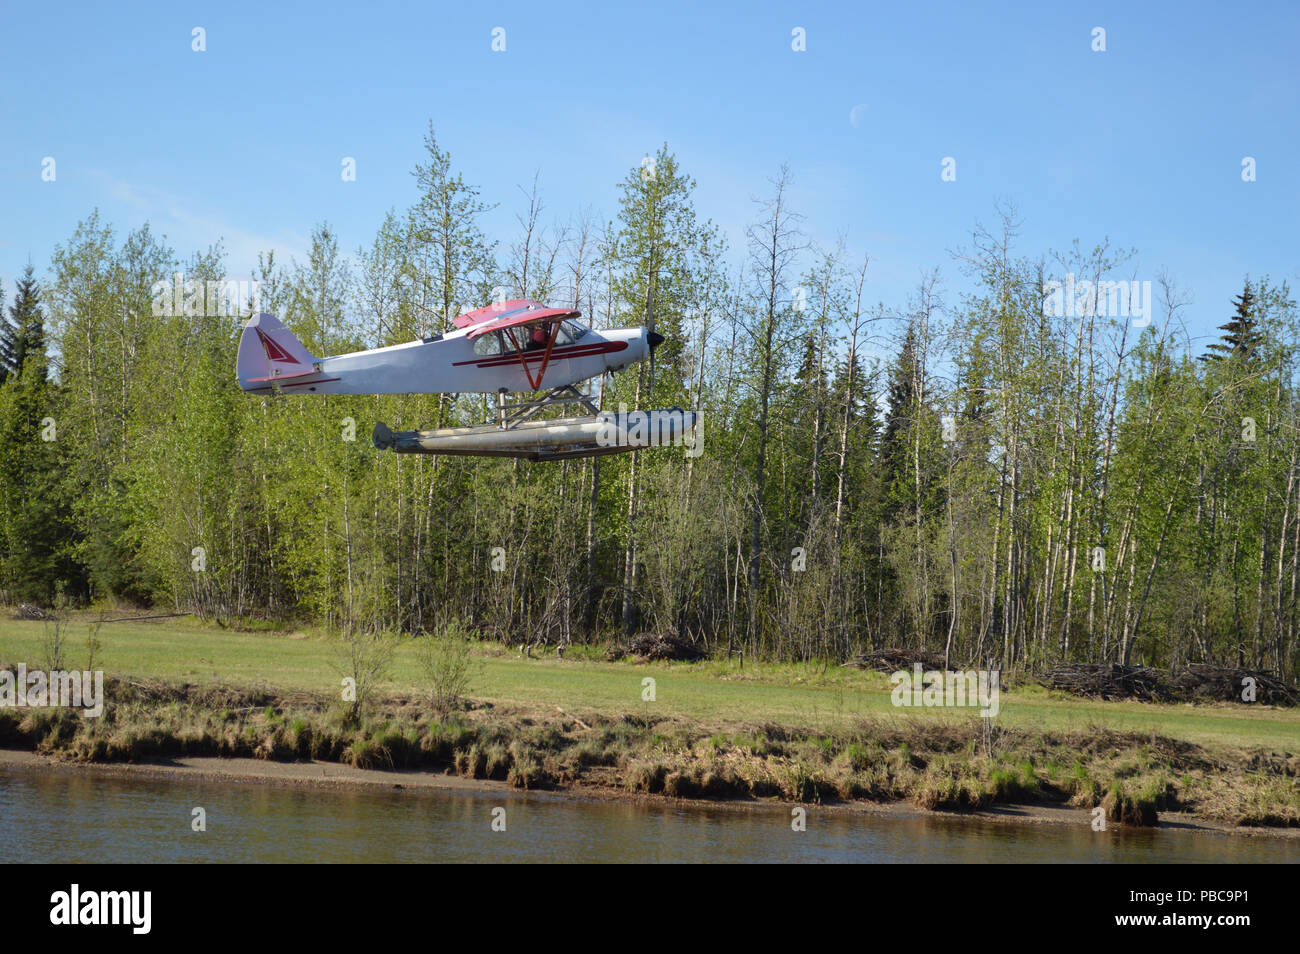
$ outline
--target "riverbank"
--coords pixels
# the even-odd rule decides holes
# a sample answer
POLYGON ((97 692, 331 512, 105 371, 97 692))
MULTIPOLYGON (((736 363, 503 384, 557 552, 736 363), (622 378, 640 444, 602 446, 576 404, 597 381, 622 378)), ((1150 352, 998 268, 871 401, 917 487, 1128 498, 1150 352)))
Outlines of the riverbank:
MULTIPOLYGON (((599 647, 572 646, 563 658, 475 640, 466 703, 442 716, 432 711, 414 640, 402 639, 358 718, 340 698, 340 645, 321 633, 264 629, 230 630, 191 619, 129 620, 105 624, 84 613, 64 621, 60 651, 68 666, 105 670, 107 703, 102 719, 57 709, 0 709, 0 745, 71 763, 138 763, 185 759, 247 759, 293 776, 301 764, 503 783, 519 790, 616 794, 619 798, 688 799, 744 805, 769 801, 945 812, 1061 810, 1074 820, 1100 806, 1109 824, 1148 826, 1175 815, 1227 827, 1300 828, 1300 710, 1257 704, 1165 704, 1088 700, 1009 679, 1003 682, 997 718, 983 719, 972 708, 895 708, 886 675, 820 663, 782 664, 713 660, 690 663, 609 662, 599 647)), ((0 665, 50 668, 51 623, 0 618, 0 665)))
POLYGON ((1091 823, 1093 808, 1102 807, 1107 823, 1149 827, 1176 816, 1185 824, 1221 830, 1263 827, 1300 829, 1300 758, 1290 750, 1259 746, 1203 745, 1155 733, 1119 731, 1098 725, 1067 731, 1008 726, 970 714, 959 718, 871 716, 828 727, 716 720, 706 723, 659 713, 648 703, 638 712, 514 705, 478 699, 462 710, 438 717, 420 698, 392 692, 378 699, 358 718, 329 695, 109 678, 103 718, 88 718, 68 709, 0 709, 0 748, 20 749, 69 764, 156 763, 239 771, 262 782, 278 778, 294 784, 320 777, 328 783, 421 784, 496 782, 515 789, 613 797, 694 799, 742 804, 776 802, 972 813, 1019 811, 1041 819, 1058 810, 1074 824, 1091 823))
MULTIPOLYGON (((278 763, 244 758, 184 757, 161 762, 123 763, 72 762, 21 750, 0 749, 0 771, 34 772, 175 783, 211 781, 330 791, 397 791, 414 795, 451 793, 509 797, 521 794, 507 783, 418 770, 359 769, 335 763, 309 762, 278 763)), ((904 802, 880 803, 854 802, 819 806, 818 811, 838 815, 901 819, 945 817, 958 822, 965 820, 1008 825, 1046 825, 1089 828, 1092 818, 1088 810, 1042 806, 1008 806, 961 812, 927 812, 904 802)), ((1169 813, 1160 819, 1157 829, 1178 834, 1282 839, 1300 843, 1300 828, 1241 827, 1181 813, 1169 813)), ((649 804, 662 803, 662 799, 599 786, 584 786, 541 793, 530 793, 530 797, 555 797, 569 800, 626 801, 649 804)), ((758 812, 788 809, 792 804, 775 799, 755 801, 680 799, 673 802, 683 810, 758 812)))

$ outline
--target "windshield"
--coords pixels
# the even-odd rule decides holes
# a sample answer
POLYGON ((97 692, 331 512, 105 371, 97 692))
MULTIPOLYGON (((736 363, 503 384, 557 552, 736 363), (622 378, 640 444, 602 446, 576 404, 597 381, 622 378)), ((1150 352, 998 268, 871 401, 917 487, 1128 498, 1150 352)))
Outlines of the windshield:
MULTIPOLYGON (((525 350, 545 349, 552 326, 548 321, 534 326, 510 329, 505 332, 492 332, 477 338, 473 346, 476 354, 484 356, 515 353, 520 346, 525 350)), ((590 329, 581 323, 573 320, 562 321, 555 338, 555 348, 571 344, 589 333, 590 329)))
POLYGON ((499 332, 494 332, 483 335, 475 340, 473 347, 475 353, 482 356, 496 355, 502 353, 502 346, 499 332))
POLYGON ((578 340, 588 333, 589 329, 579 322, 572 320, 567 320, 562 323, 561 331, 557 339, 557 344, 567 344, 578 340))

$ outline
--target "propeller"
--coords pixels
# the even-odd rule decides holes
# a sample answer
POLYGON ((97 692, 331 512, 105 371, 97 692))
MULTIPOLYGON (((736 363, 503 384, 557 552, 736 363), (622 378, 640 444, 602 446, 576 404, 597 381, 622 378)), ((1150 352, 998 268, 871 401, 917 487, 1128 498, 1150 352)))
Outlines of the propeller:
POLYGON ((647 341, 649 352, 649 390, 653 392, 655 377, 655 349, 666 339, 655 331, 654 312, 649 286, 647 285, 646 297, 647 341))

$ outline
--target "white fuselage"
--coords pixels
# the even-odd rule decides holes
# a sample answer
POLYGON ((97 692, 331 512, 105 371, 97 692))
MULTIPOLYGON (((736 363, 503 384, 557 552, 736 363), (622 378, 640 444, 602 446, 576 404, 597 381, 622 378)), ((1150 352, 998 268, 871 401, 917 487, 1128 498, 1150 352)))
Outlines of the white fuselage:
MULTIPOLYGON (((405 393, 465 393, 526 392, 534 390, 508 335, 502 340, 495 331, 470 341, 466 330, 458 329, 440 337, 320 359, 314 364, 320 374, 275 380, 275 386, 289 393, 356 394, 405 393)), ((618 371, 649 356, 647 332, 644 328, 590 330, 574 341, 554 343, 540 388, 547 389, 590 379, 608 371, 618 371)), ((546 348, 521 352, 535 379, 542 366, 546 348)), ((272 385, 241 381, 241 385, 248 391, 270 390, 272 385)), ((526 340, 526 330, 516 338, 526 340)))

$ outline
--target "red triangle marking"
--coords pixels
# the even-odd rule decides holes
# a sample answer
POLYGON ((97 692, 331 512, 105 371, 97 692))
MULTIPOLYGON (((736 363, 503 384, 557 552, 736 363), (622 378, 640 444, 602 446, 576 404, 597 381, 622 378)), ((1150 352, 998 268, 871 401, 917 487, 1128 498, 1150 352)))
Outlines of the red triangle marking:
POLYGON ((259 330, 256 331, 269 358, 274 361, 296 364, 302 363, 287 353, 280 345, 259 330))

